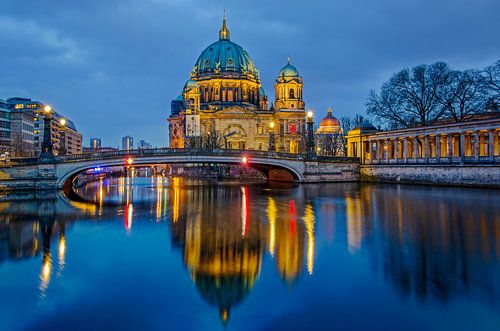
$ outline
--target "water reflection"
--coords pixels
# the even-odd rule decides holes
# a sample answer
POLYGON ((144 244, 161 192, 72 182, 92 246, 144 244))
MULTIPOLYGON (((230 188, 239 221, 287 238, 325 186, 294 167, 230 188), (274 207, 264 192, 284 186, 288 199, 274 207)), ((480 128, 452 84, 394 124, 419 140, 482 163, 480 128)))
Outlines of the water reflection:
POLYGON ((500 255, 500 209, 497 192, 491 191, 403 186, 382 186, 350 184, 313 185, 277 190, 239 184, 227 185, 214 185, 201 181, 188 181, 184 179, 155 177, 147 179, 136 178, 104 179, 77 189, 80 195, 95 204, 71 201, 60 196, 51 199, 20 201, 5 197, 0 214, 0 260, 40 257, 39 286, 40 296, 45 296, 54 279, 53 264, 57 261, 57 274, 61 274, 66 267, 67 243, 73 234, 68 230, 73 222, 90 221, 106 222, 120 215, 126 233, 133 237, 136 224, 153 221, 168 227, 172 243, 181 258, 197 290, 205 302, 216 307, 223 322, 227 323, 233 307, 243 304, 258 281, 266 254, 285 286, 291 291, 300 278, 316 276, 315 264, 335 263, 335 256, 343 251, 354 259, 366 255, 375 273, 381 273, 393 288, 405 297, 445 302, 461 297, 497 306, 500 295, 498 278, 500 255), (322 259, 316 261, 318 250, 322 250, 322 259))

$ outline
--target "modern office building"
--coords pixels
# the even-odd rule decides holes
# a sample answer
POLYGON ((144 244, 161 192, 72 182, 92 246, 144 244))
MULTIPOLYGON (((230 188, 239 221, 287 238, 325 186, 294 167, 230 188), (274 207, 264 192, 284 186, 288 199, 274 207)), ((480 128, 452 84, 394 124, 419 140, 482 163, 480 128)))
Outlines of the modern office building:
POLYGON ((140 140, 137 146, 138 149, 151 149, 152 147, 152 145, 144 140, 140 140))
POLYGON ((133 137, 127 135, 122 138, 122 150, 132 150, 133 148, 133 137))
POLYGON ((89 147, 94 150, 99 150, 101 148, 102 144, 101 138, 93 137, 91 137, 90 140, 89 147))
MULTIPOLYGON (((35 156, 40 153, 44 132, 44 110, 45 104, 28 98, 15 97, 5 100, 6 107, 10 110, 11 131, 10 136, 10 145, 12 146, 15 156, 35 156)), ((70 154, 77 154, 82 152, 82 135, 77 130, 73 122, 66 117, 53 110, 51 114, 52 118, 51 123, 51 135, 54 153, 57 154, 63 153, 70 154)))
POLYGON ((5 152, 5 149, 10 147, 11 139, 11 112, 9 106, 5 100, 0 99, 0 146, 4 149, 0 152, 5 152))
POLYGON ((37 106, 29 99, 16 97, 7 99, 6 102, 11 111, 10 115, 11 127, 10 144, 12 148, 12 156, 21 157, 32 157, 36 155, 35 142, 35 129, 34 125, 36 116, 33 109, 37 106))

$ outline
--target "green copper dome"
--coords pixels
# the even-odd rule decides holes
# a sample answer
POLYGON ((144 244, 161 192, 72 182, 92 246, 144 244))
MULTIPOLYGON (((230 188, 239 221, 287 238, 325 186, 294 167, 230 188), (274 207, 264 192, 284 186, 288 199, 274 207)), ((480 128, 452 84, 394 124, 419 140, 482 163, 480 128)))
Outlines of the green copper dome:
POLYGON ((295 66, 294 66, 290 64, 290 60, 288 60, 288 62, 279 72, 278 77, 300 77, 299 73, 295 66))
POLYGON ((190 89, 198 89, 199 87, 199 85, 194 81, 190 79, 185 83, 183 90, 186 91, 190 89))
POLYGON ((210 76, 214 74, 229 75, 229 76, 252 75, 258 79, 259 77, 259 73, 249 55, 243 48, 229 39, 229 32, 226 26, 226 21, 224 17, 222 28, 219 33, 219 40, 216 42, 208 46, 201 54, 197 60, 193 69, 192 75, 197 77, 202 76, 210 76))

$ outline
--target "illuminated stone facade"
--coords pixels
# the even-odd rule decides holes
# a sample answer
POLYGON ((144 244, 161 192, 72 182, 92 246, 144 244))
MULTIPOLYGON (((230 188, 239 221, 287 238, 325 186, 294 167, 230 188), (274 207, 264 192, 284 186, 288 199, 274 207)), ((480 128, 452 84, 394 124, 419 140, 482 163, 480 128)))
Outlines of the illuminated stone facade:
POLYGON ((202 52, 191 71, 190 78, 184 86, 181 95, 172 101, 172 111, 168 119, 169 127, 170 147, 176 148, 197 147, 214 147, 234 149, 265 150, 273 149, 293 153, 303 152, 304 147, 303 133, 305 130, 305 106, 302 96, 302 78, 296 68, 288 62, 279 72, 275 85, 276 97, 274 107, 268 105, 268 98, 260 83, 260 74, 246 50, 230 40, 230 34, 224 17, 218 41, 210 45, 202 52), (270 144, 270 136, 274 141, 270 144))

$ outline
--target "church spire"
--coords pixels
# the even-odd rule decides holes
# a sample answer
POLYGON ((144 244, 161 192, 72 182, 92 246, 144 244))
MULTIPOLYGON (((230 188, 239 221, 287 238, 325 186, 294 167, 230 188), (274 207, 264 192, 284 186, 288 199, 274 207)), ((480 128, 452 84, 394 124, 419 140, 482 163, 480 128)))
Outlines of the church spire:
POLYGON ((224 14, 222 26, 219 32, 219 40, 230 40, 230 33, 228 29, 227 30, 226 21, 226 17, 225 12, 224 10, 224 14))

